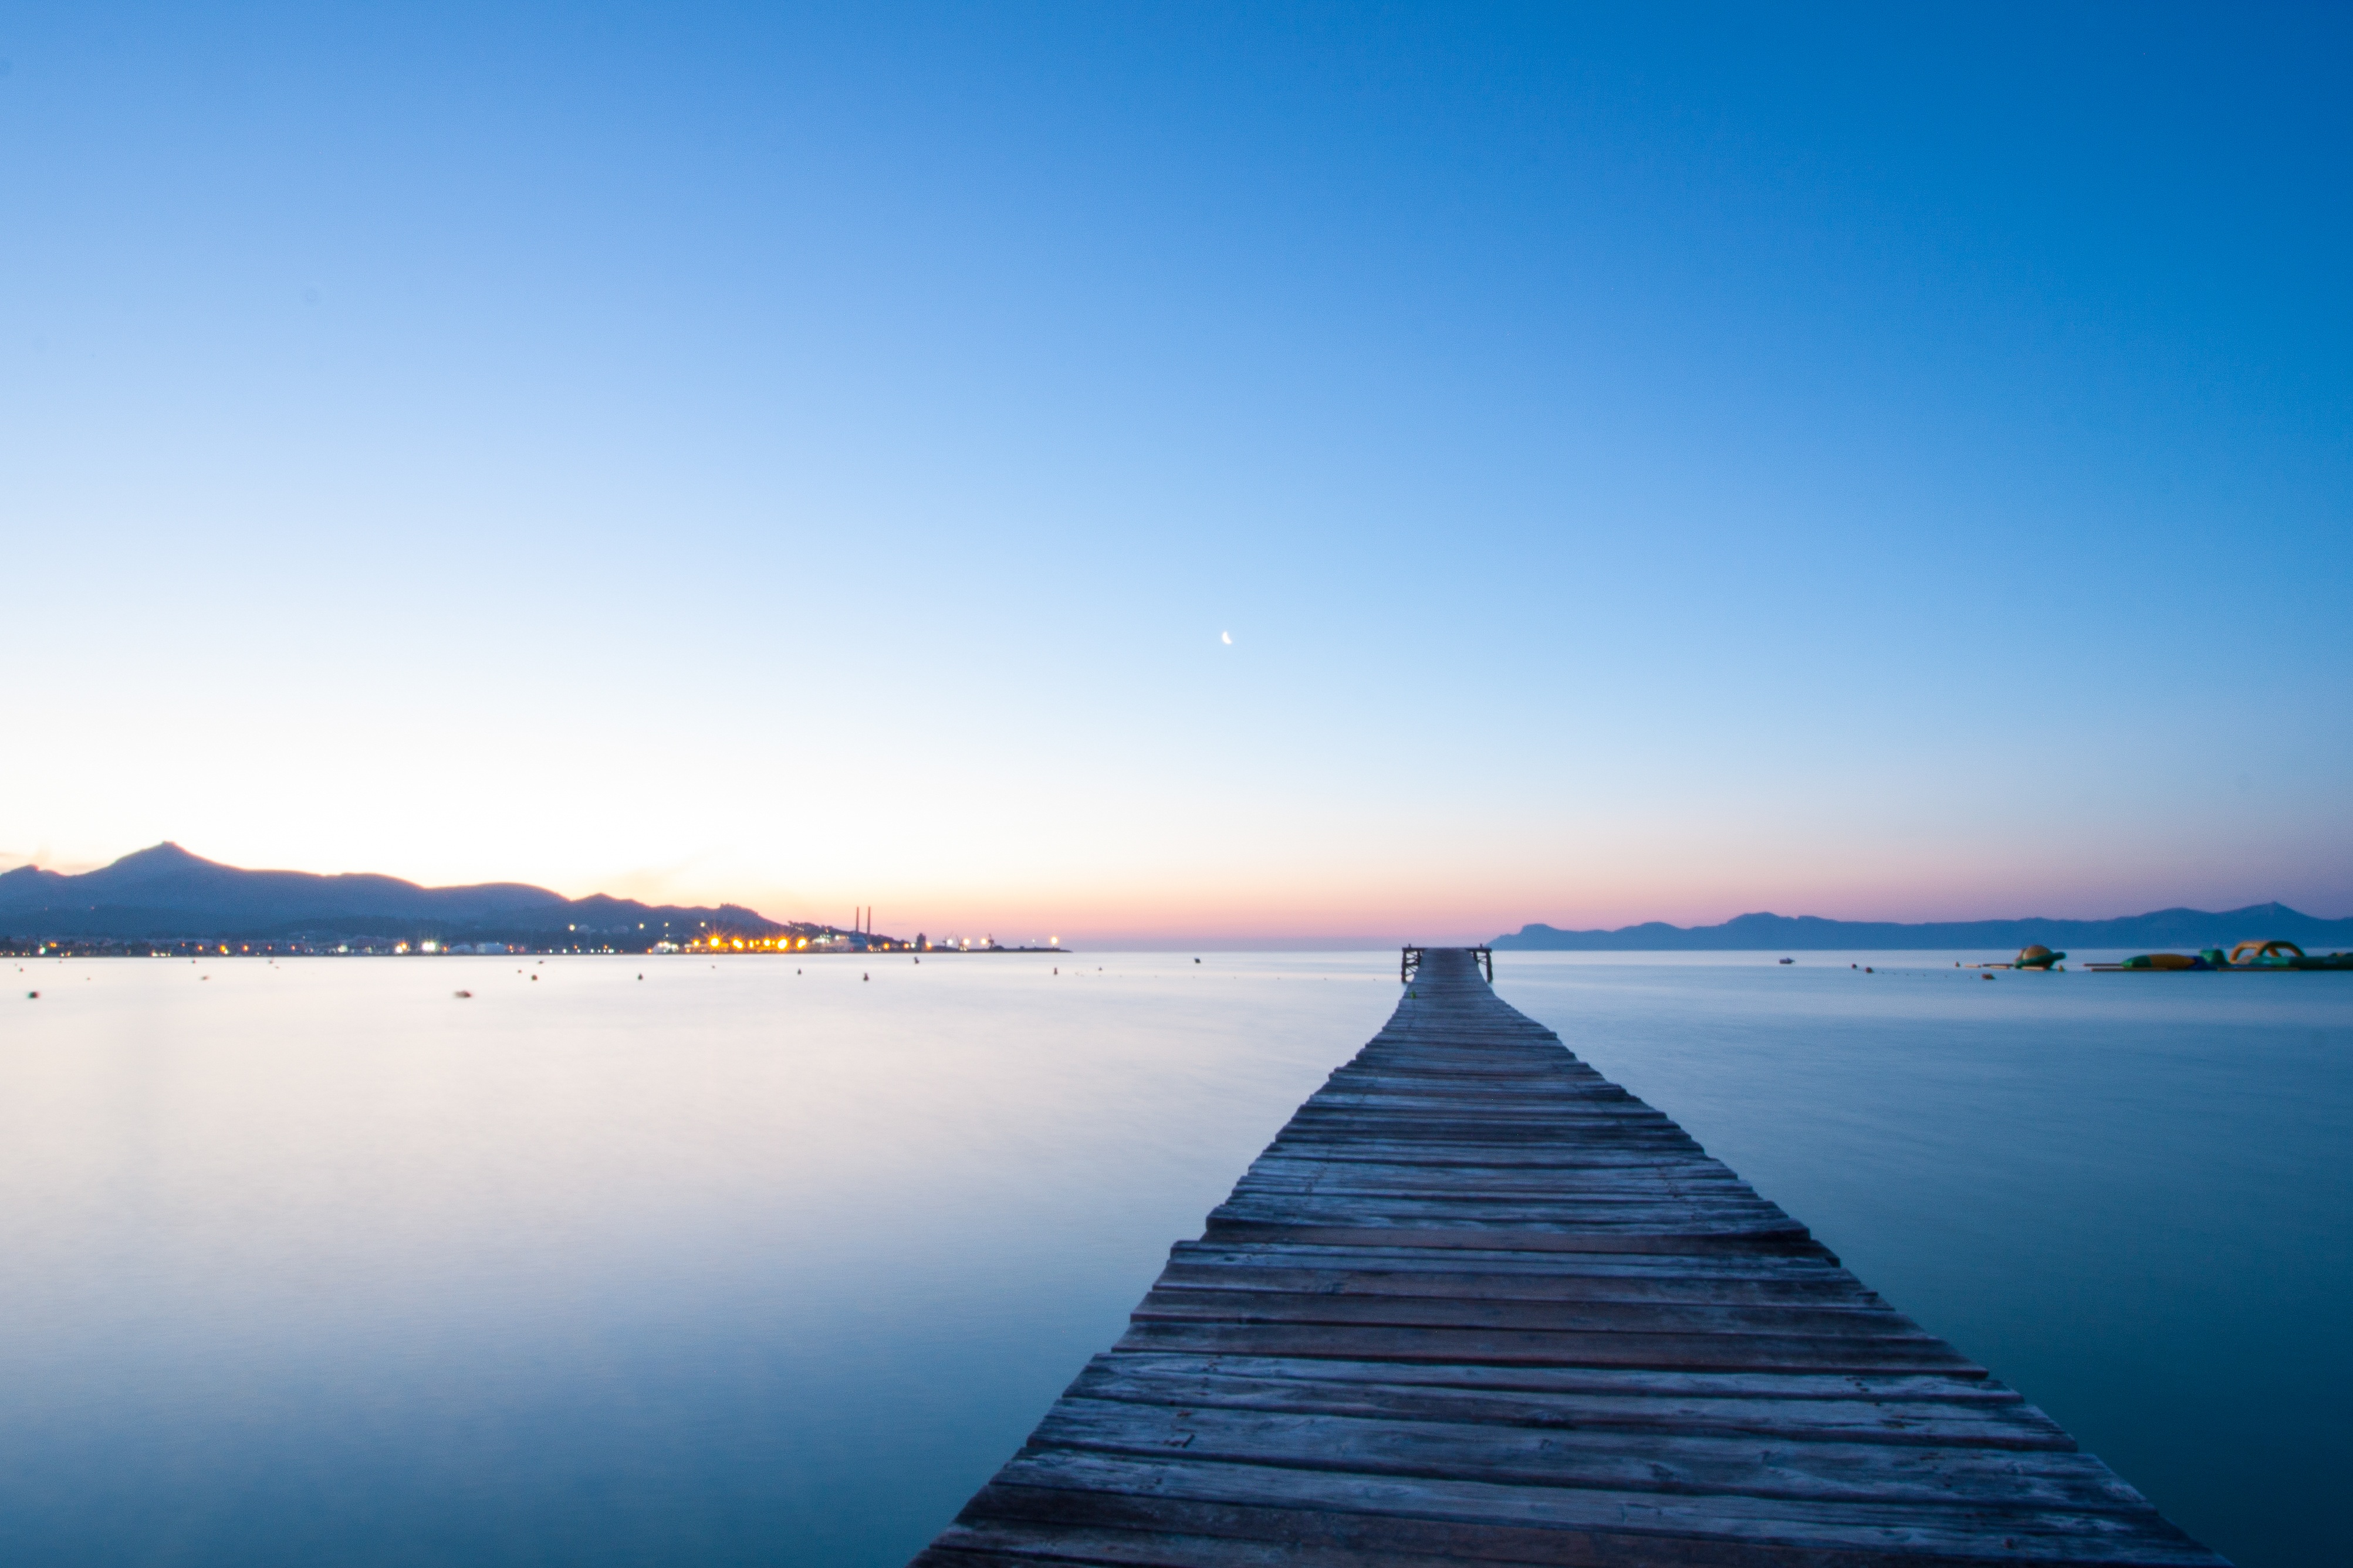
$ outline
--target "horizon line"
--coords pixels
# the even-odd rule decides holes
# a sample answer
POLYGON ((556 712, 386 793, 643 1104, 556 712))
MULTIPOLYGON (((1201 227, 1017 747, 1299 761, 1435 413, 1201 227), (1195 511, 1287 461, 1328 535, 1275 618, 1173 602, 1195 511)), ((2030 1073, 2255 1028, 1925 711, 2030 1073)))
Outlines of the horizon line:
MULTIPOLYGON (((2353 919, 2353 915, 2316 915, 2273 898, 2224 909, 2204 909, 2180 902, 2112 915, 1980 915, 1921 919, 1863 918, 1809 913, 1784 916, 1769 909, 1751 909, 1716 920, 1681 923, 1656 916, 1617 924, 1556 925, 1548 920, 1525 918, 1488 936, 1381 937, 1365 933, 1249 931, 1211 933, 1127 929, 1088 936, 1082 924, 1064 922, 1060 928, 1073 939, 1117 951, 1348 952, 1409 946, 1478 946, 1539 928, 1567 935, 1617 935, 1652 926, 1681 932, 1705 931, 1753 918, 1893 927, 1950 926, 2031 923, 2107 923, 2177 912, 2219 916, 2273 906, 2324 923, 2353 919)), ((168 837, 98 864, 82 864, 74 871, 41 864, 40 856, 20 857, 0 852, 0 875, 29 868, 72 879, 102 870, 137 855, 165 847, 227 869, 255 874, 285 873, 315 877, 386 877, 431 892, 491 886, 529 886, 575 903, 596 896, 645 903, 644 898, 597 891, 575 896, 521 879, 494 878, 478 881, 427 882, 385 871, 310 871, 290 867, 244 867, 208 858, 168 837)), ((740 896, 705 895, 714 900, 709 907, 734 906, 773 923, 832 923, 772 916, 740 896)), ((913 922, 918 927, 939 922, 925 920, 913 922)))

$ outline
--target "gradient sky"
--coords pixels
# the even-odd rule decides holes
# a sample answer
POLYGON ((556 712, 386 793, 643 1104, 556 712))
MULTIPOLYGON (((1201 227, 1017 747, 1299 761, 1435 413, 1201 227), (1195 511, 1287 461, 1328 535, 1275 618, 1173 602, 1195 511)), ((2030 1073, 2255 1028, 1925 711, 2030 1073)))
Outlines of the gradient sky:
POLYGON ((165 837, 228 862, 750 903, 773 915, 1071 940, 1448 937, 1768 910, 1860 918, 2094 915, 2281 899, 2324 916, 2353 913, 2353 26, 2343 9, 1594 10, 1511 6, 261 7, 0 8, 0 657, 10 673, 0 857, 76 869, 165 837))

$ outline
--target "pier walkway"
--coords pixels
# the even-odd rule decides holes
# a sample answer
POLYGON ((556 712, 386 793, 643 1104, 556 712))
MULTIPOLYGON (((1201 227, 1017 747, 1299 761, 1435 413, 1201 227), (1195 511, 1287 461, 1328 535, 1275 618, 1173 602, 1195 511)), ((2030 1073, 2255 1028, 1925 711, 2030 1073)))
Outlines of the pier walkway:
POLYGON ((1430 950, 1388 1025, 1300 1109, 1193 1241, 1179 1244, 1119 1343, 1087 1366, 1019 1451, 915 1562, 919 1568, 1035 1568, 1080 1563, 1140 1568, 1437 1568, 1440 1563, 1848 1568, 1929 1563, 2221 1564, 2046 1416, 1866 1289, 1826 1248, 1666 1118, 1577 1061, 1555 1036, 1496 998, 1467 952, 1430 950))

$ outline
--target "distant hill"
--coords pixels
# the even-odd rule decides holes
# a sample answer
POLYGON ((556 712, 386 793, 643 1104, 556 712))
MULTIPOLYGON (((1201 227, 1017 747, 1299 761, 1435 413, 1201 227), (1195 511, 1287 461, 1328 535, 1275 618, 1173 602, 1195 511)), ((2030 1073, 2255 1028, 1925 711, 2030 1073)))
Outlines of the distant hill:
POLYGON ((1652 921, 1608 931, 1565 931, 1536 922, 1490 942, 1496 950, 1550 951, 1774 951, 1969 949, 2012 951, 2034 942, 2057 949, 2192 949, 2251 940, 2287 940, 2308 949, 2353 944, 2353 920, 2319 920, 2274 902, 2217 913, 2179 908, 2103 921, 2028 919, 1926 923, 1867 922, 1759 913, 1744 914, 1719 925, 1687 928, 1652 921))
POLYGON ((0 935, 28 940, 322 940, 435 938, 453 942, 510 942, 541 945, 686 941, 712 930, 741 936, 819 935, 830 927, 772 921, 746 908, 655 906, 598 895, 575 900, 536 887, 508 882, 432 889, 383 875, 249 870, 210 862, 166 841, 86 874, 69 876, 26 866, 0 874, 0 935))

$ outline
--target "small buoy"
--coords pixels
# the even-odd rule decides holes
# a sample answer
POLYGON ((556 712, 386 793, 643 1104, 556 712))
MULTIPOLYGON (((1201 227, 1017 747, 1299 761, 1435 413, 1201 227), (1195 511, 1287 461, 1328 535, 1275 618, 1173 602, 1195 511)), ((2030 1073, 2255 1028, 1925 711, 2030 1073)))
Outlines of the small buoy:
POLYGON ((637 979, 641 982, 643 978, 642 972, 637 975, 637 979))
POLYGON ((40 993, 37 990, 27 992, 27 999, 38 999, 40 993))
POLYGON ((1989 973, 1980 973, 1980 979, 1987 981, 1991 981, 1995 979, 1995 975, 1989 973))
POLYGON ((1192 960, 1196 964, 1199 964, 1202 961, 1197 956, 1192 960))
POLYGON ((1868 973, 1873 973, 1873 969, 1868 966, 1867 965, 1862 972, 1868 973))
POLYGON ((871 981, 871 973, 861 973, 861 982, 871 981))
POLYGON ((532 982, 535 983, 538 978, 535 973, 530 976, 532 982))
POLYGON ((469 999, 473 995, 470 990, 460 989, 454 993, 455 997, 459 999, 469 999))

